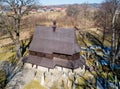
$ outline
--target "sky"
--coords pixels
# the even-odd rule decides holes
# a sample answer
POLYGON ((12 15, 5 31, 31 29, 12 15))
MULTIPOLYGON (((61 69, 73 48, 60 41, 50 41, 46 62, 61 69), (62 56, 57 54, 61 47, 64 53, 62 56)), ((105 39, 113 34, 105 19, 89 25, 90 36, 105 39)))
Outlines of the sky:
POLYGON ((100 3, 104 0, 40 0, 40 3, 43 5, 53 5, 66 4, 72 4, 79 3, 77 4, 84 3, 100 3))

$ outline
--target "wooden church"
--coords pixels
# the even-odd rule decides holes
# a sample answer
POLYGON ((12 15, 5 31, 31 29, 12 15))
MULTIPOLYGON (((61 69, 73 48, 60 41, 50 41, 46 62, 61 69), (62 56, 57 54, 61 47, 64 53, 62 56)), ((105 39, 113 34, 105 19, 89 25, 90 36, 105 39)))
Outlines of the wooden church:
POLYGON ((65 29, 67 28, 57 28, 55 22, 53 26, 53 27, 38 26, 36 27, 32 42, 31 42, 29 50, 29 55, 25 60, 26 63, 29 63, 33 65, 44 67, 49 69, 53 69, 57 66, 59 67, 66 68, 74 70, 75 69, 83 66, 84 65, 84 61, 80 56, 80 48, 77 42, 76 34, 75 33, 75 29, 73 28, 65 29))

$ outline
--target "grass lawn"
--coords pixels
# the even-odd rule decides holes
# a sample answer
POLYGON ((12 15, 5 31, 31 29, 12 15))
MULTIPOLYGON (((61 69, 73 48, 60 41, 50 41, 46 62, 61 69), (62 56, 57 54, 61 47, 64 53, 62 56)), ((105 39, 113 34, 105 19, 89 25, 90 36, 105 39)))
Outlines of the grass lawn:
MULTIPOLYGON (((15 45, 8 45, 10 46, 0 47, 0 61, 13 61, 11 59, 15 59, 16 52, 15 49, 15 45), (12 58, 12 57, 13 57, 14 58, 12 58)), ((24 46, 28 45, 29 41, 30 40, 25 40, 27 41, 23 41, 25 42, 24 46)), ((25 52, 23 56, 29 55, 28 54, 28 50, 25 50, 25 52)))
POLYGON ((0 61, 10 61, 10 57, 15 56, 15 51, 11 52, 13 51, 9 51, 15 47, 13 46, 6 46, 8 47, 4 47, 0 48, 0 61), (3 52, 2 53, 2 51, 3 51, 3 52))
POLYGON ((40 82, 36 80, 32 80, 31 82, 24 87, 24 89, 48 89, 44 87, 40 84, 40 82))
MULTIPOLYGON (((95 30, 91 30, 91 28, 87 29, 89 30, 83 31, 78 31, 82 34, 79 34, 78 39, 78 41, 81 46, 85 46, 86 43, 88 45, 86 46, 96 45, 100 46, 102 44, 103 46, 102 40, 102 36, 103 36, 101 32, 100 31, 96 31, 95 29, 98 29, 96 28, 93 29, 95 30)), ((104 42, 104 46, 108 46, 109 48, 111 45, 111 37, 112 37, 110 34, 106 34, 106 36, 104 42)))
POLYGON ((15 52, 8 52, 4 53, 0 53, 0 61, 4 61, 2 60, 6 61, 4 60, 9 61, 9 58, 15 55, 15 52))
POLYGON ((0 89, 3 89, 5 85, 6 75, 4 71, 0 70, 0 89))

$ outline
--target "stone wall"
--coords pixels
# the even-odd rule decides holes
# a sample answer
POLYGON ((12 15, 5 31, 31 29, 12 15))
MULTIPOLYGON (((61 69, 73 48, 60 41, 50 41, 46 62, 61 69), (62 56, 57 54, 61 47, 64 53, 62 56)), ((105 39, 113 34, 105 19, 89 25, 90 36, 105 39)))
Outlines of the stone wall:
POLYGON ((81 67, 83 68, 80 67, 76 69, 72 70, 70 69, 57 66, 56 65, 54 69, 50 69, 40 66, 33 65, 33 66, 32 68, 32 64, 28 63, 25 63, 24 67, 29 69, 36 70, 35 75, 35 79, 39 81, 41 85, 46 87, 48 89, 52 89, 53 87, 57 87, 57 89, 64 89, 64 87, 67 87, 67 89, 75 89, 75 85, 71 83, 73 82, 72 81, 76 82, 77 84, 77 79, 76 81, 77 77, 75 76, 80 75, 82 76, 84 74, 85 70, 85 66, 81 67))
POLYGON ((83 68, 78 68, 73 71, 70 69, 57 66, 56 65, 54 69, 50 69, 40 66, 33 65, 29 63, 25 63, 23 67, 23 71, 22 69, 19 73, 15 75, 11 81, 7 84, 6 89, 24 89, 24 87, 25 85, 30 83, 30 81, 34 80, 34 79, 38 81, 39 81, 39 83, 43 86, 47 88, 45 89, 51 89, 55 88, 60 89, 75 89, 75 84, 74 86, 73 81, 77 83, 77 75, 81 75, 81 76, 83 75, 85 71, 85 67, 83 65, 83 68), (66 87, 68 88, 65 88, 66 87))
POLYGON ((66 68, 58 66, 54 66, 56 67, 54 69, 50 69, 45 67, 34 65, 33 65, 29 63, 25 63, 24 67, 27 68, 37 69, 38 70, 44 72, 49 72, 53 73, 57 71, 60 71, 66 73, 71 73, 69 72, 74 73, 80 74, 78 73, 84 73, 85 71, 85 65, 83 65, 83 66, 73 70, 71 69, 66 68))

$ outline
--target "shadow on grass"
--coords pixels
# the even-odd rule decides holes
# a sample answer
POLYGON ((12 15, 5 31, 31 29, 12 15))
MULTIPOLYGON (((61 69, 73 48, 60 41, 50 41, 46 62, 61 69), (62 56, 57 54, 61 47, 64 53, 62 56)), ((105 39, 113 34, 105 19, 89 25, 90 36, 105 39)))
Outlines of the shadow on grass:
POLYGON ((28 43, 26 45, 26 41, 24 42, 25 41, 21 41, 21 54, 23 58, 25 51, 26 53, 27 47, 28 49, 31 42, 33 37, 31 36, 28 43))
POLYGON ((17 60, 15 55, 14 55, 8 58, 10 59, 7 61, 3 61, 1 64, 1 70, 5 72, 6 81, 5 79, 4 82, 4 86, 2 87, 5 87, 1 89, 4 89, 6 86, 16 75, 17 73, 18 75, 19 71, 20 73, 23 68, 22 64, 23 65, 18 59, 17 60))
MULTIPOLYGON (((70 79, 69 77, 69 79, 72 83, 72 88, 75 84, 75 89, 97 89, 95 82, 93 83, 94 82, 89 79, 87 79, 83 76, 85 75, 81 75, 77 74, 78 75, 74 75, 74 79, 70 79), (79 80, 76 78, 80 78, 80 81, 76 83, 76 79, 79 80), (80 83, 81 81, 83 82, 85 83, 80 83), (83 80, 81 80, 81 79, 82 79, 83 80)), ((93 74, 93 73, 92 72, 92 74, 93 74)))
POLYGON ((4 71, 2 70, 0 70, 0 89, 4 89, 6 82, 5 84, 6 79, 6 75, 4 71))
POLYGON ((103 43, 98 39, 100 38, 98 38, 92 34, 88 32, 87 31, 86 36, 88 39, 92 44, 93 45, 97 45, 103 47, 104 47, 103 43))

